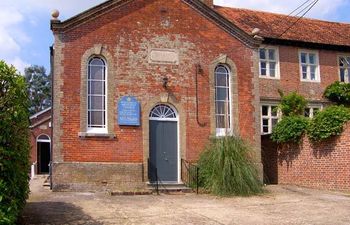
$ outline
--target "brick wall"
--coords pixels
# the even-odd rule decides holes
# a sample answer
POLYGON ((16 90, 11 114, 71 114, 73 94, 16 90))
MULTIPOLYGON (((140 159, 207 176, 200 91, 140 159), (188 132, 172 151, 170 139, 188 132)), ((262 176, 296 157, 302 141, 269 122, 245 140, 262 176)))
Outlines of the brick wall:
POLYGON ((260 94, 262 98, 268 98, 279 99, 280 97, 278 89, 282 90, 286 93, 296 91, 308 99, 314 101, 324 100, 322 96, 325 88, 334 82, 339 80, 338 56, 342 53, 333 51, 323 50, 317 50, 319 58, 321 82, 305 82, 300 80, 299 49, 303 49, 301 48, 286 46, 278 46, 279 50, 280 68, 280 79, 260 79, 260 94))
POLYGON ((37 163, 38 159, 37 142, 37 138, 41 135, 46 135, 50 137, 51 140, 52 129, 50 126, 51 109, 35 118, 32 118, 30 121, 31 126, 33 126, 30 130, 30 164, 37 163))
POLYGON ((113 121, 116 122, 117 116, 116 106, 119 99, 126 95, 134 95, 141 103, 142 115, 150 113, 143 111, 145 105, 152 99, 161 95, 164 91, 162 84, 163 77, 167 76, 169 80, 170 92, 185 111, 186 131, 180 135, 186 135, 186 153, 185 157, 189 160, 196 160, 211 134, 210 127, 210 108, 211 100, 208 94, 209 85, 209 69, 208 65, 222 54, 227 54, 229 58, 233 60, 237 67, 239 94, 239 108, 240 134, 252 142, 257 141, 253 138, 256 133, 255 126, 253 96, 252 50, 247 47, 214 24, 196 12, 181 1, 147 1, 137 0, 132 3, 107 13, 96 20, 87 22, 80 26, 65 33, 61 39, 64 43, 62 67, 63 72, 59 76, 63 83, 60 90, 63 96, 55 107, 60 107, 62 122, 60 127, 54 127, 61 130, 62 134, 59 141, 62 146, 62 156, 65 162, 79 161, 84 162, 143 162, 142 127, 131 128, 115 126, 114 132, 117 139, 108 140, 99 138, 92 138, 82 139, 77 136, 80 131, 80 83, 81 59, 85 51, 100 43, 112 54, 115 67, 115 73, 111 75, 115 83, 115 88, 112 93, 115 104, 110 106, 113 110, 113 121), (180 65, 165 65, 149 64, 147 57, 149 48, 167 48, 180 50, 180 65), (195 66, 198 62, 204 68, 204 75, 199 77, 199 117, 202 123, 208 123, 204 128, 197 124, 195 109, 195 66))
POLYGON ((178 109, 180 117, 180 156, 189 161, 195 161, 213 133, 211 107, 214 97, 209 94, 214 87, 210 77, 210 65, 224 54, 234 63, 237 76, 238 98, 237 104, 233 106, 240 110, 235 121, 239 121, 239 134, 257 147, 256 162, 260 165, 259 132, 257 125, 256 100, 258 96, 258 85, 252 82, 256 77, 256 62, 254 62, 254 50, 246 46, 196 11, 180 0, 169 1, 159 0, 137 0, 110 11, 94 20, 88 21, 63 33, 54 33, 56 40, 55 44, 54 125, 54 163, 57 167, 54 171, 54 181, 58 186, 65 183, 70 176, 61 176, 64 167, 59 163, 86 163, 86 168, 93 162, 121 164, 129 163, 137 165, 141 163, 146 164, 148 155, 148 118, 151 103, 160 103, 160 96, 168 94, 172 104, 178 109), (82 128, 81 116, 86 107, 82 107, 81 87, 82 77, 82 60, 89 49, 93 49, 96 45, 102 46, 103 52, 108 52, 107 64, 114 67, 108 70, 114 86, 107 95, 112 96, 113 104, 108 106, 112 112, 113 134, 117 138, 82 138, 78 136, 82 128), (122 127, 117 124, 117 104, 120 98, 127 95, 135 96, 141 104, 142 123, 140 127, 122 127), (150 48, 174 49, 179 52, 179 65, 149 64, 148 56, 150 48), (197 123, 196 112, 195 70, 197 64, 201 65, 203 72, 198 78, 199 121, 207 125, 201 126, 197 123), (166 92, 162 86, 163 77, 169 78, 169 87, 166 92))
MULTIPOLYGON (((269 174, 269 175, 278 177, 278 184, 291 184, 320 189, 350 191, 350 123, 345 126, 344 131, 341 136, 332 138, 326 141, 323 141, 319 143, 310 143, 307 137, 304 137, 301 144, 287 145, 278 148, 278 149, 268 145, 268 140, 263 141, 265 155, 277 155, 278 159, 277 170, 269 174)), ((272 160, 270 161, 264 161, 266 168, 270 168, 276 166, 276 160, 272 160)), ((272 170, 266 170, 267 174, 272 170)))

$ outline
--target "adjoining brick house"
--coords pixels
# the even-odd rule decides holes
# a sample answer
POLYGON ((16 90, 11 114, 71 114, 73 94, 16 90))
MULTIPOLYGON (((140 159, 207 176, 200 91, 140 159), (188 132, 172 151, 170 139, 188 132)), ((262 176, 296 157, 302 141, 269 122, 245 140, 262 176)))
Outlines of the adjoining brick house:
POLYGON ((50 22, 55 39, 53 56, 53 161, 52 182, 54 190, 69 190, 132 189, 143 188, 146 182, 155 180, 154 167, 163 182, 181 183, 181 160, 195 162, 211 136, 221 136, 227 134, 239 135, 250 142, 255 150, 255 162, 262 174, 261 153, 261 134, 269 133, 278 119, 272 110, 279 100, 278 89, 289 91, 297 90, 312 102, 309 111, 310 115, 325 102, 322 96, 323 89, 329 84, 339 79, 339 58, 350 51, 349 25, 304 19, 282 36, 279 35, 296 19, 281 15, 215 6, 212 1, 188 0, 109 0, 70 19, 62 22, 55 18, 50 22), (338 35, 335 39, 331 31, 337 31, 338 35))
POLYGON ((51 111, 51 107, 46 109, 35 114, 30 117, 30 162, 32 166, 32 174, 49 174, 49 166, 51 158, 51 138, 52 134, 51 111))

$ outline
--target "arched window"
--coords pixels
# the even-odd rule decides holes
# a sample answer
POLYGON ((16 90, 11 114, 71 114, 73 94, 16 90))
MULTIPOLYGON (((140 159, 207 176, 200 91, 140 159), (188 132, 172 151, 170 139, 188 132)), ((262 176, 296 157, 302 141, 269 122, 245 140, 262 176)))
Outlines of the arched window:
POLYGON ((215 70, 215 108, 216 130, 216 135, 221 136, 230 135, 232 130, 232 120, 231 95, 230 84, 231 82, 230 71, 228 67, 224 65, 218 65, 215 70))
POLYGON ((151 110, 149 118, 151 119, 149 120, 171 120, 169 121, 175 120, 173 121, 177 120, 177 115, 175 110, 171 107, 167 105, 163 104, 160 104, 156 106, 151 110))
POLYGON ((88 109, 88 132, 99 133, 107 133, 107 115, 106 117, 107 108, 106 99, 107 101, 106 84, 107 78, 106 69, 106 65, 104 60, 98 57, 94 57, 89 61, 88 68, 88 80, 87 78, 88 86, 87 101, 88 101, 87 105, 88 109))

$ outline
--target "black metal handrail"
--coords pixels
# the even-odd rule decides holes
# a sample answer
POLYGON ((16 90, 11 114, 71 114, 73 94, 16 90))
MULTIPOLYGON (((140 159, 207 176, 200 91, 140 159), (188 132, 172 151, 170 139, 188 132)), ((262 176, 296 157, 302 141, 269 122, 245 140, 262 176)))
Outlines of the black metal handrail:
POLYGON ((193 189, 194 190, 195 188, 197 195, 199 191, 199 167, 195 164, 190 162, 183 159, 181 159, 181 163, 182 171, 181 169, 182 180, 186 186, 187 186, 193 189))
POLYGON ((152 164, 149 158, 148 159, 148 179, 151 180, 152 178, 152 172, 155 176, 156 188, 157 195, 159 195, 159 182, 158 171, 157 167, 153 165, 153 162, 152 164))

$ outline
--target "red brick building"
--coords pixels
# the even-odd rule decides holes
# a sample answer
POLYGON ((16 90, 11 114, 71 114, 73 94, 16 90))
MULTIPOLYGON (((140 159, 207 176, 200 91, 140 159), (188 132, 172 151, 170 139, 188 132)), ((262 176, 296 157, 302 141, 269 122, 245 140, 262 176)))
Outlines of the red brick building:
POLYGON ((320 108, 325 101, 322 97, 324 87, 340 78, 349 82, 349 65, 344 62, 350 49, 349 25, 304 19, 281 36, 296 18, 274 14, 214 6, 212 1, 188 0, 109 0, 64 22, 54 17, 50 24, 55 38, 53 57, 53 168, 52 181, 54 190, 91 190, 112 189, 125 190, 143 188, 146 182, 156 181, 155 170, 163 183, 181 183, 181 160, 195 161, 207 143, 210 136, 239 135, 250 142, 255 150, 255 163, 262 172, 260 135, 270 133, 277 118, 272 109, 279 101, 278 88, 287 91, 297 90, 310 100, 309 115, 320 108), (335 39, 334 31, 340 33, 335 39))
POLYGON ((31 148, 30 155, 30 161, 34 174, 49 174, 49 165, 51 158, 50 159, 51 151, 51 138, 52 134, 51 111, 51 107, 35 114, 30 117, 30 144, 31 148))

